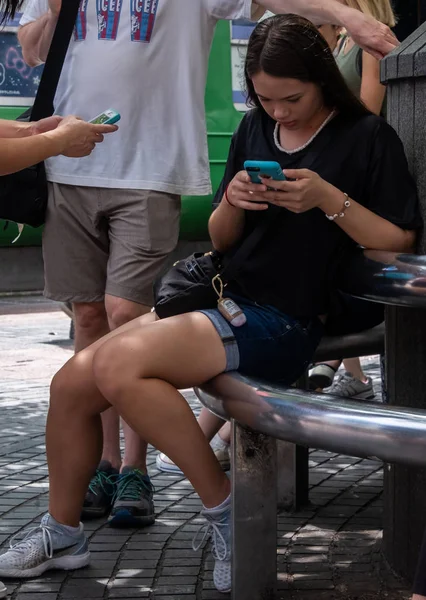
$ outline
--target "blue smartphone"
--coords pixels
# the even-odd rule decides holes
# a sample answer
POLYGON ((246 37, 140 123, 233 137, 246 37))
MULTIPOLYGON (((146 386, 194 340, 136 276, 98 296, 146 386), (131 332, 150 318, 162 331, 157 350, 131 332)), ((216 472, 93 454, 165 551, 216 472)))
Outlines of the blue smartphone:
POLYGON ((285 181, 286 178, 279 163, 274 161, 248 161, 250 160, 244 162, 244 168, 249 175, 252 182, 253 183, 261 184, 260 176, 261 177, 278 181, 285 181))
POLYGON ((121 116, 118 112, 113 109, 108 109, 100 114, 90 121, 90 123, 97 124, 114 124, 120 120, 121 116))

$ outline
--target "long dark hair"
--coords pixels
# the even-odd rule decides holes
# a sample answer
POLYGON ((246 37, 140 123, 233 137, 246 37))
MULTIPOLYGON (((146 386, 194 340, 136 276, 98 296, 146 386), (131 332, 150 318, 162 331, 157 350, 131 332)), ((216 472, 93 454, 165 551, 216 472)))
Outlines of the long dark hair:
POLYGON ((352 93, 341 74, 331 51, 326 41, 316 27, 307 19, 291 14, 273 16, 264 20, 257 25, 250 37, 245 65, 245 77, 248 96, 248 102, 251 106, 262 107, 254 89, 252 77, 261 72, 277 78, 289 78, 314 83, 321 87, 325 105, 329 108, 337 109, 340 113, 357 118, 371 113, 352 93))
POLYGON ((16 12, 19 10, 24 0, 0 0, 0 25, 4 24, 8 20, 14 17, 16 12))

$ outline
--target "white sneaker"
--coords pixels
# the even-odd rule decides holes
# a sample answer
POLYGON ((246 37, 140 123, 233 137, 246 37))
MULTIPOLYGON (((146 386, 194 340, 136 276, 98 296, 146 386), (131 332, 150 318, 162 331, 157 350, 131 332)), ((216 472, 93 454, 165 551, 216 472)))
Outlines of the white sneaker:
POLYGON ((7 595, 7 589, 5 585, 0 581, 0 598, 5 598, 7 595))
POLYGON ((71 533, 68 529, 57 522, 47 513, 42 519, 40 526, 30 528, 22 541, 14 543, 16 536, 10 541, 10 549, 0 557, 0 577, 26 578, 39 576, 46 571, 52 569, 74 570, 87 566, 90 560, 90 554, 88 550, 88 543, 81 523, 76 533, 71 533))
MULTIPOLYGON (((158 453, 156 459, 156 465, 157 469, 163 472, 176 474, 183 475, 183 473, 179 467, 168 457, 163 453, 158 453)), ((225 447, 216 448, 212 448, 221 466, 224 471, 228 471, 230 468, 230 458, 229 445, 225 447)))
POLYGON ((215 560, 213 575, 214 584, 217 590, 222 593, 230 593, 232 586, 231 563, 231 498, 223 509, 204 509, 200 514, 206 518, 207 523, 201 526, 194 538, 193 543, 194 552, 198 550, 206 539, 212 538, 212 553, 215 560), (204 534, 198 543, 197 538, 199 532, 204 530, 204 534))

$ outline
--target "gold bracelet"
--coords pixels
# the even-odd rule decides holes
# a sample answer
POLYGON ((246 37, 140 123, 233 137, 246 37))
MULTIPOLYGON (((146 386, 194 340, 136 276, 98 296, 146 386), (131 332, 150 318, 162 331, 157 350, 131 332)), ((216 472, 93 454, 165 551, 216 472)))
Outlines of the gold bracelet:
POLYGON ((332 215, 325 214, 328 220, 333 221, 338 218, 343 218, 345 215, 346 210, 351 206, 351 201, 350 203, 349 197, 347 193, 344 193, 345 199, 343 204, 342 209, 339 213, 334 213, 336 214, 332 215))

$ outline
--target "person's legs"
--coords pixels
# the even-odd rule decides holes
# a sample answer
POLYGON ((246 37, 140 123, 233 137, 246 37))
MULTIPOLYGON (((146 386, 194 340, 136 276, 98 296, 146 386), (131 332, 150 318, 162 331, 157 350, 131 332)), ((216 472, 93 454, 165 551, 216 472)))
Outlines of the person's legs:
MULTIPOLYGON (((105 304, 109 327, 110 331, 114 331, 123 325, 143 315, 151 312, 151 306, 147 306, 117 297, 106 295, 105 300, 105 304)), ((146 474, 146 459, 147 445, 123 420, 123 428, 125 444, 124 456, 117 468, 120 470, 124 467, 131 467, 136 468, 146 474)), ((106 412, 106 414, 113 412, 117 420, 117 435, 119 444, 119 417, 117 412, 113 407, 106 412)), ((105 454, 105 446, 102 459, 110 460, 105 454)))
POLYGON ((211 441, 221 428, 224 424, 224 420, 210 412, 207 408, 203 407, 198 418, 198 423, 201 429, 206 437, 208 441, 211 441))
MULTIPOLYGON (((109 253, 108 223, 102 215, 103 201, 102 189, 58 184, 49 184, 49 198, 46 223, 43 233, 43 254, 45 270, 45 293, 48 297, 58 301, 72 303, 74 326, 75 351, 79 352, 104 336, 110 329, 105 308, 105 291, 109 253)), ((88 491, 83 512, 84 517, 104 516, 109 511, 115 487, 109 477, 119 471, 121 460, 119 437, 119 418, 114 408, 102 414, 103 438, 104 439, 102 469, 97 471, 88 491)))
POLYGON ((351 373, 353 377, 359 380, 365 384, 368 383, 368 379, 364 373, 361 366, 360 358, 353 358, 349 359, 344 359, 343 362, 345 368, 347 372, 351 373))
MULTIPOLYGON (((230 468, 230 456, 229 452, 230 436, 230 427, 229 423, 224 423, 223 419, 211 413, 207 408, 203 407, 197 420, 200 427, 207 439, 211 444, 213 450, 223 470, 227 472, 230 468), (219 432, 223 433, 223 438, 219 437, 219 432)), ((167 473, 183 475, 181 469, 167 456, 163 453, 159 453, 156 458, 156 465, 159 470, 167 473)))
POLYGON ((57 567, 75 568, 88 559, 86 551, 81 559, 81 530, 78 526, 80 513, 88 483, 101 455, 102 437, 100 413, 113 404, 138 434, 169 455, 184 471, 203 501, 207 518, 211 524, 215 543, 220 545, 221 556, 217 561, 219 570, 226 571, 225 581, 230 581, 230 482, 221 469, 189 406, 177 389, 201 384, 226 369, 226 353, 221 339, 209 319, 200 312, 154 322, 150 314, 126 325, 72 358, 53 379, 47 430, 47 447, 50 482, 49 518, 43 520, 41 527, 20 545, 0 557, 0 574, 17 576, 28 573, 28 563, 33 564, 34 552, 38 553, 37 575, 50 567, 54 559, 57 567), (69 538, 78 536, 80 554, 75 554, 69 538), (55 551, 62 548, 61 562, 52 557, 55 551), (19 571, 16 566, 17 554, 21 557, 19 571), (47 529, 51 538, 45 546, 47 529))
MULTIPOLYGON (((150 311, 153 304, 153 282, 164 267, 164 263, 177 244, 179 231, 180 215, 180 200, 178 196, 146 190, 109 190, 104 192, 104 201, 108 216, 110 251, 107 272, 105 304, 110 330, 113 331, 122 325, 150 311)), ((112 509, 110 513, 109 522, 111 526, 135 526, 152 524, 155 519, 153 492, 146 465, 147 444, 123 421, 125 448, 112 509)))

